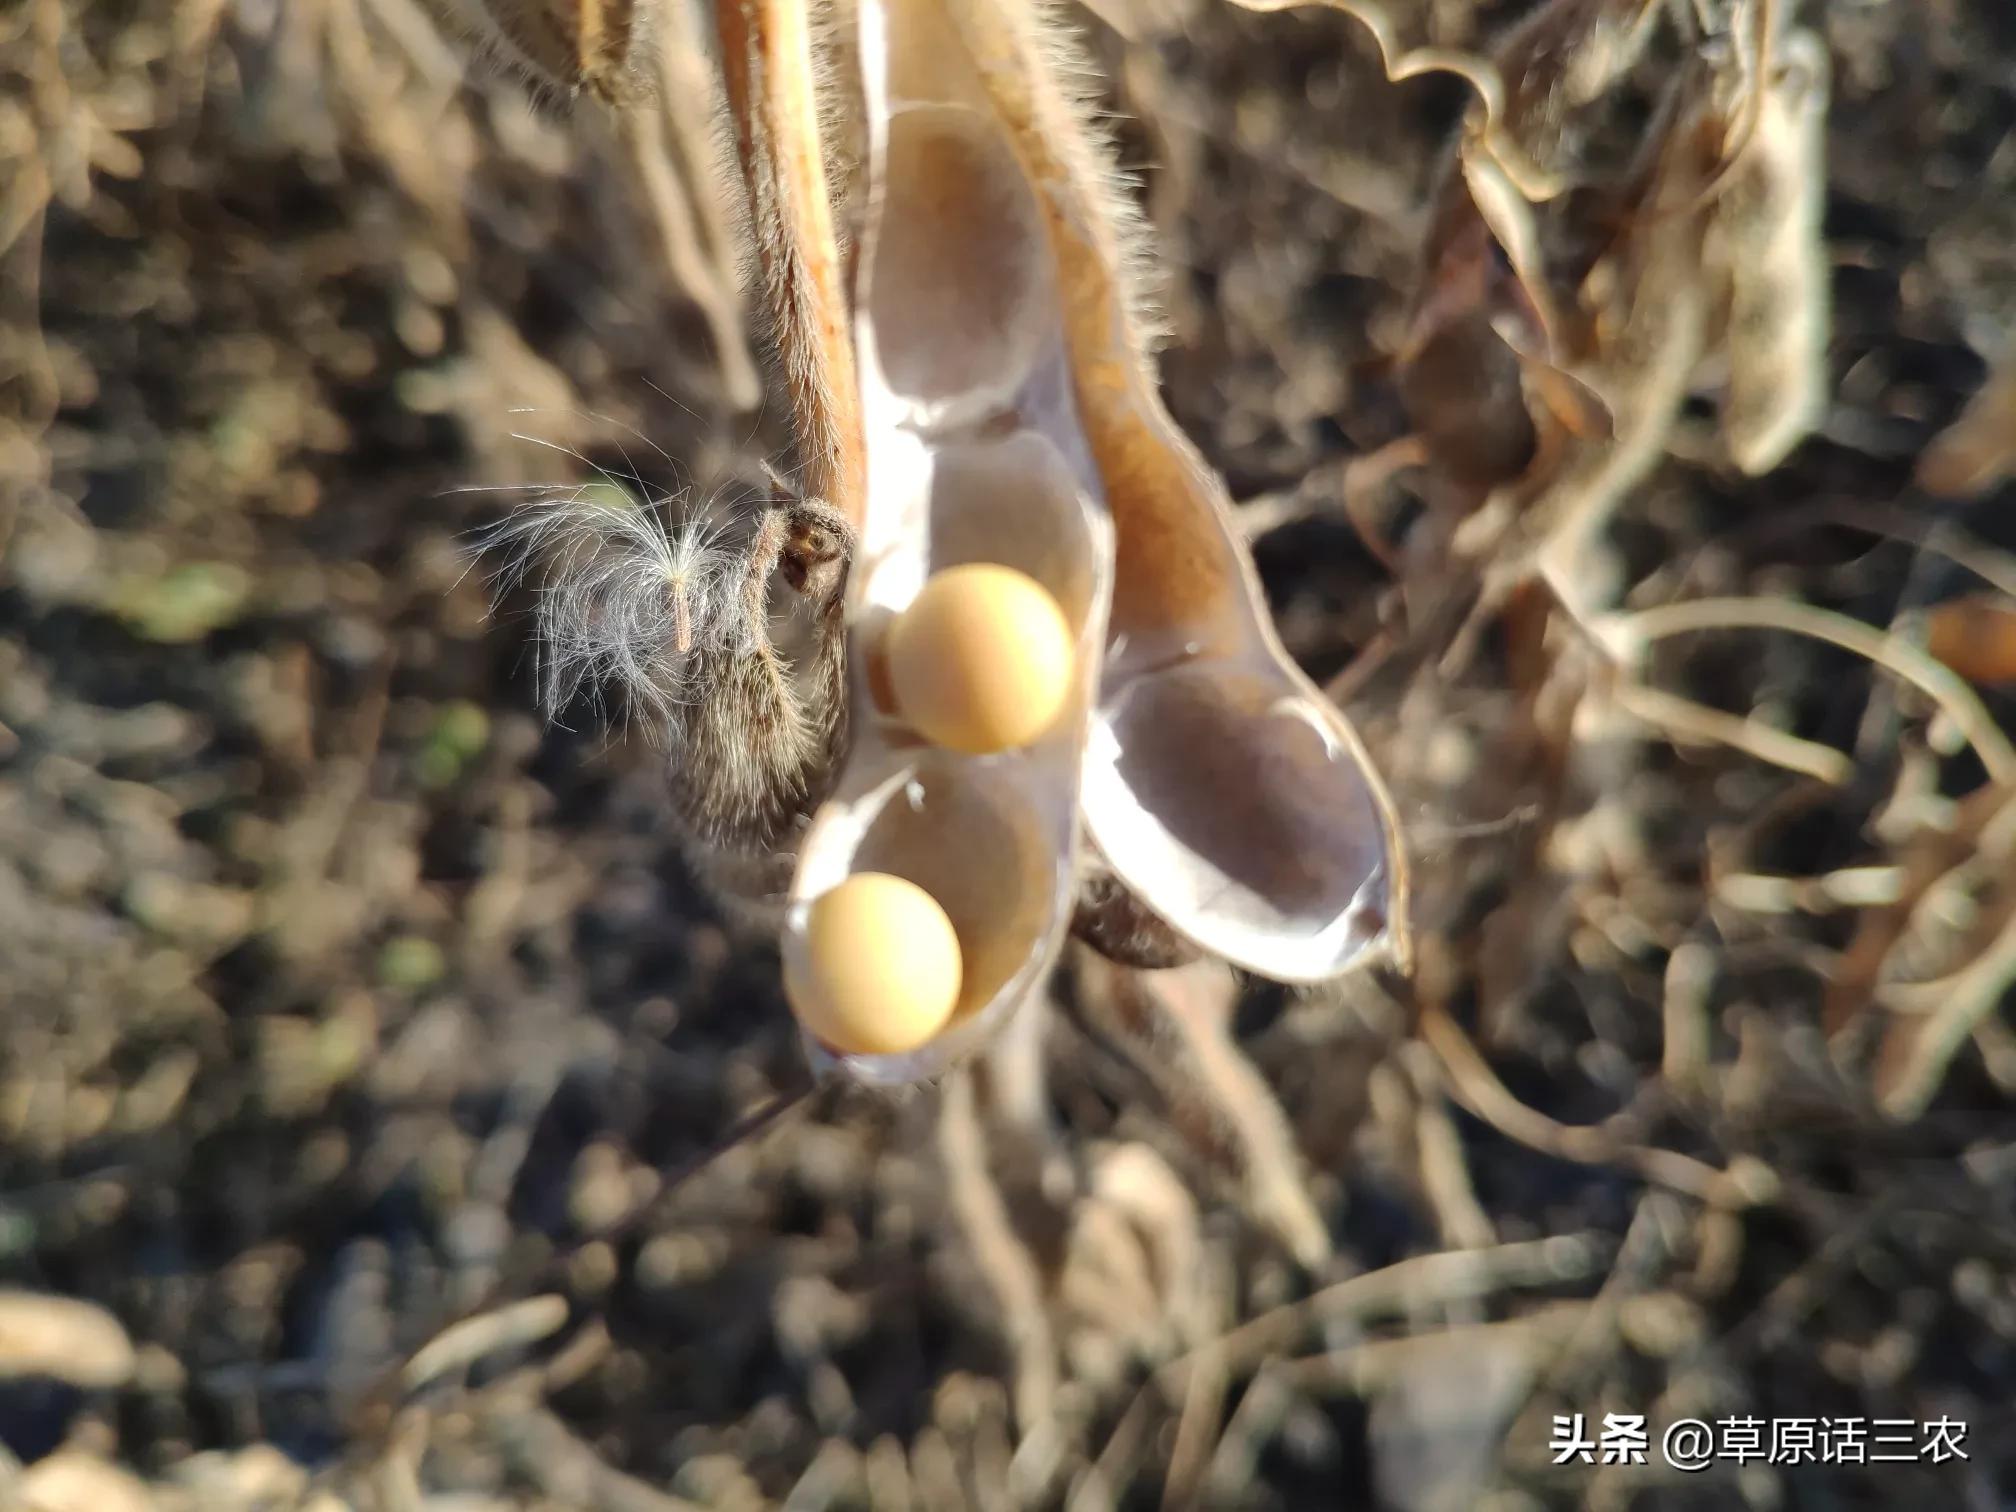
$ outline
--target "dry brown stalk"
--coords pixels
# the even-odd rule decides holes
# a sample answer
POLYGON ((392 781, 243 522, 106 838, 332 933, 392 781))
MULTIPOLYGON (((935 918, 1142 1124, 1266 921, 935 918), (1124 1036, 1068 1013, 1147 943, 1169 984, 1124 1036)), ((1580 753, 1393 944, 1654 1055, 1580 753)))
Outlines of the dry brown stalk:
POLYGON ((1443 1063, 1458 1101, 1508 1137, 1566 1159, 1589 1164, 1618 1164, 1638 1171, 1645 1178, 1707 1202, 1747 1205, 1756 1198, 1725 1172, 1681 1153, 1643 1145, 1632 1138, 1635 1117, 1627 1111, 1603 1126, 1566 1126, 1519 1101, 1507 1090, 1458 1023, 1438 1004, 1422 1003, 1417 1020, 1421 1034, 1443 1063))
POLYGON ((1994 782, 2004 788, 2016 783, 2016 746, 1983 706, 1978 695, 1951 670, 1901 638, 1841 614, 1788 600, 1750 598, 1689 600, 1608 617, 1598 625, 1598 633, 1617 650, 1619 660, 1629 665, 1641 658, 1643 646, 1668 636, 1719 629, 1770 629, 1809 636, 1835 644, 1865 658, 1918 688, 1952 720, 1973 746, 1994 782))
POLYGON ((1166 1104, 1170 1122, 1199 1156, 1235 1179, 1242 1207, 1307 1269, 1319 1269, 1331 1251, 1327 1226, 1309 1197, 1289 1119, 1259 1073, 1230 1036, 1229 1022, 1238 983, 1220 964, 1205 962, 1171 971, 1137 973, 1081 952, 1077 959, 1081 1009, 1094 1019, 1101 1033, 1127 1048, 1166 1104))
POLYGON ((864 506, 865 468, 849 309, 832 212, 832 191, 821 149, 820 111, 814 81, 811 26, 806 0, 722 0, 716 11, 723 75, 751 205, 751 220, 802 453, 805 492, 838 508, 858 529, 864 506))
POLYGON ((1059 1365, 1057 1348, 1044 1300, 1045 1287, 1033 1258, 1017 1234, 1002 1193, 988 1167, 986 1140, 975 1101, 972 1073, 963 1069, 954 1072, 944 1081, 937 1143, 947 1174, 946 1188, 975 1260, 1001 1308, 1000 1330, 1013 1360, 1011 1376, 1016 1417, 1022 1434, 1032 1433, 1055 1409, 1059 1365))

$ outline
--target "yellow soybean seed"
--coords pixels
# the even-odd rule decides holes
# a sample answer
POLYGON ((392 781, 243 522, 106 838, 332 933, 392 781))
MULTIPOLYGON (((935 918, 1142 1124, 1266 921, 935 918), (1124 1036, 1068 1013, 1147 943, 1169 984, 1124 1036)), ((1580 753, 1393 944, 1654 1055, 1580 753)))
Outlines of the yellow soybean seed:
POLYGON ((900 716, 936 745, 967 754, 985 754, 1027 745, 1042 735, 1061 712, 1072 685, 1074 652, 1072 632, 1055 598, 1033 577, 994 563, 951 567, 932 576, 912 603, 891 624, 886 644, 890 688, 900 716))
POLYGON ((805 929, 785 952, 785 989, 794 1011, 810 1035, 841 1054, 895 1054, 914 1050, 938 1034, 952 1017, 962 983, 962 954, 953 926, 940 904, 917 884, 891 874, 866 872, 851 876, 813 901, 805 929))

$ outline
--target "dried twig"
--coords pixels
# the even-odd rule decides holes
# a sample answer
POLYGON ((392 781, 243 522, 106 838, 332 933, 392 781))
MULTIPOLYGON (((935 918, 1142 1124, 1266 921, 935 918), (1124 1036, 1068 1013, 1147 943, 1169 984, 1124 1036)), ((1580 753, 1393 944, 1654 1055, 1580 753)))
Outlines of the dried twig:
POLYGON ((2016 888, 2004 888, 2002 925, 1990 944, 1960 971, 1939 981, 1890 990, 1906 1008, 1915 997, 1931 1010, 1921 1021, 1887 1038, 1884 1055, 1876 1070, 1876 1088, 1885 1113, 1903 1121, 1921 1114, 1933 1099, 1955 1055, 1969 1040, 1978 1024, 1999 1009, 2016 979, 2016 888))
POLYGON ((566 1298, 547 1293, 460 1320, 441 1332, 409 1358, 401 1373, 401 1387, 410 1395, 442 1376, 463 1372, 486 1356, 527 1346, 551 1335, 566 1323, 568 1312, 566 1298))
POLYGON ((708 130, 703 109, 712 89, 700 61, 705 56, 688 6, 669 4, 657 43, 655 108, 632 109, 621 114, 623 136, 661 239, 666 266, 679 288, 699 306, 715 351, 728 406, 739 412, 754 409, 761 399, 761 384, 745 337, 741 305, 733 280, 733 250, 711 184, 710 164, 703 149, 708 130))
POLYGON ((1753 717, 1733 715, 1623 677, 1611 688, 1611 700, 1618 710, 1659 730, 1678 742, 1722 745, 1784 769, 1840 788, 1853 779, 1854 761, 1834 748, 1777 730, 1753 717))
POLYGON ((1308 1195, 1292 1130, 1279 1102, 1229 1034, 1229 1021, 1238 988, 1232 973, 1213 961, 1160 972, 1130 972, 1080 951, 1080 1007, 1125 1046, 1168 1105, 1171 1122, 1202 1156, 1238 1177, 1244 1205, 1257 1222, 1281 1240, 1305 1268, 1318 1268, 1331 1252, 1327 1226, 1308 1195))
POLYGON ((1768 629, 1803 635, 1833 644, 1863 657, 1918 688, 1940 708, 1971 743, 1997 785, 2016 785, 2016 748, 1964 681, 1918 648, 1896 636, 1839 613, 1788 600, 1759 598, 1715 598, 1687 601, 1605 616, 1594 627, 1622 661, 1637 662, 1645 644, 1674 635, 1722 629, 1768 629))
POLYGON ((1579 1163, 1623 1165, 1647 1178, 1706 1201, 1746 1205, 1756 1197, 1731 1184, 1730 1174, 1677 1152, 1639 1145, 1614 1126, 1570 1126, 1557 1122, 1515 1098, 1492 1071, 1472 1041, 1445 1009, 1434 1003, 1422 1003, 1418 1021, 1421 1034, 1441 1059, 1459 1101, 1471 1112, 1518 1142, 1579 1163))
POLYGON ((723 70, 758 242, 768 308, 772 313, 801 449, 806 493, 837 508, 858 527, 865 478, 858 390, 846 297, 823 156, 806 0, 723 0, 716 11, 723 70))
POLYGON ((984 1133, 975 1104, 972 1073, 964 1069, 953 1072, 943 1083, 938 1142, 946 1170, 946 1190, 974 1258, 1001 1307, 1000 1331, 1012 1354, 1013 1399, 1021 1432, 1028 1434, 1054 1411, 1059 1367, 1057 1348, 1044 1303, 1044 1284, 1031 1254, 1018 1236, 1007 1206, 988 1166, 984 1133))

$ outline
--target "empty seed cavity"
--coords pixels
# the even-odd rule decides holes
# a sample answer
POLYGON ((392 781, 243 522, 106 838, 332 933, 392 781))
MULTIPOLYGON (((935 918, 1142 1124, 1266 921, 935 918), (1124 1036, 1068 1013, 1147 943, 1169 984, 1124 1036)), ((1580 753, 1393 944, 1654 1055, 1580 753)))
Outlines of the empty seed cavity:
POLYGON ((1020 571, 1043 586, 1058 603, 1076 640, 1093 611, 1097 578, 1094 561, 1100 550, 1079 485, 1049 436, 1025 428, 998 438, 943 445, 934 451, 924 546, 928 571, 936 572, 965 563, 993 562, 1020 571))
POLYGON ((867 284, 867 309, 885 382, 894 397, 936 419, 950 412, 968 414, 1002 406, 1024 383, 1043 339, 1055 326, 1040 215, 1013 151, 987 116, 960 105, 905 106, 890 117, 880 227, 867 284))
POLYGON ((1343 723, 1327 705, 1281 680, 1270 665, 1250 669, 1205 662, 1136 679, 1103 710, 1086 758, 1085 809, 1092 837, 1118 874, 1152 881, 1144 894, 1167 922, 1205 949, 1284 981, 1316 981, 1334 974, 1386 930, 1395 878, 1388 862, 1388 822, 1343 723))

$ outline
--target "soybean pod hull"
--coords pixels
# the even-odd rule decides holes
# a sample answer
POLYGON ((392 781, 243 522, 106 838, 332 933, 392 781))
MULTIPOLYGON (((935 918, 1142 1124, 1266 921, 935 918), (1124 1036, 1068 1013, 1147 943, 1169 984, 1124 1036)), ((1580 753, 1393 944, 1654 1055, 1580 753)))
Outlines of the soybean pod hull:
POLYGON ((1226 490, 1161 406, 1128 279, 1134 261, 1096 137, 1058 81, 1066 75, 1055 39, 1039 29, 1033 10, 1005 3, 972 3, 955 8, 967 53, 1030 168, 1052 245, 1074 400, 1115 530, 1115 571, 1109 635, 1083 773, 1086 829, 1117 876, 1175 930, 1201 947, 1267 977, 1300 983, 1335 976, 1379 946, 1404 957, 1404 871, 1392 803, 1350 725, 1293 664, 1276 636, 1250 560, 1232 525, 1226 490))
POLYGON ((1113 541, 1098 474, 1079 422, 1057 272, 1036 184, 967 54, 950 0, 869 0, 857 12, 867 147, 865 209, 857 261, 853 331, 860 378, 866 488, 847 606, 854 738, 833 797, 816 813, 801 850, 783 942, 788 964, 803 950, 810 903, 851 875, 875 870, 908 878, 933 895, 953 923, 964 964, 953 1021, 930 1043, 902 1055, 855 1055, 813 1042, 815 1063, 859 1080, 896 1083, 936 1075, 985 1042, 1042 986, 1059 948, 1074 894, 1080 770, 1099 682, 1113 579, 1113 541), (973 561, 1010 566, 1037 580, 1061 606, 1075 646, 1073 680, 1063 713, 1032 746, 977 757, 932 746, 906 724, 889 693, 881 646, 888 627, 936 572, 973 561))

